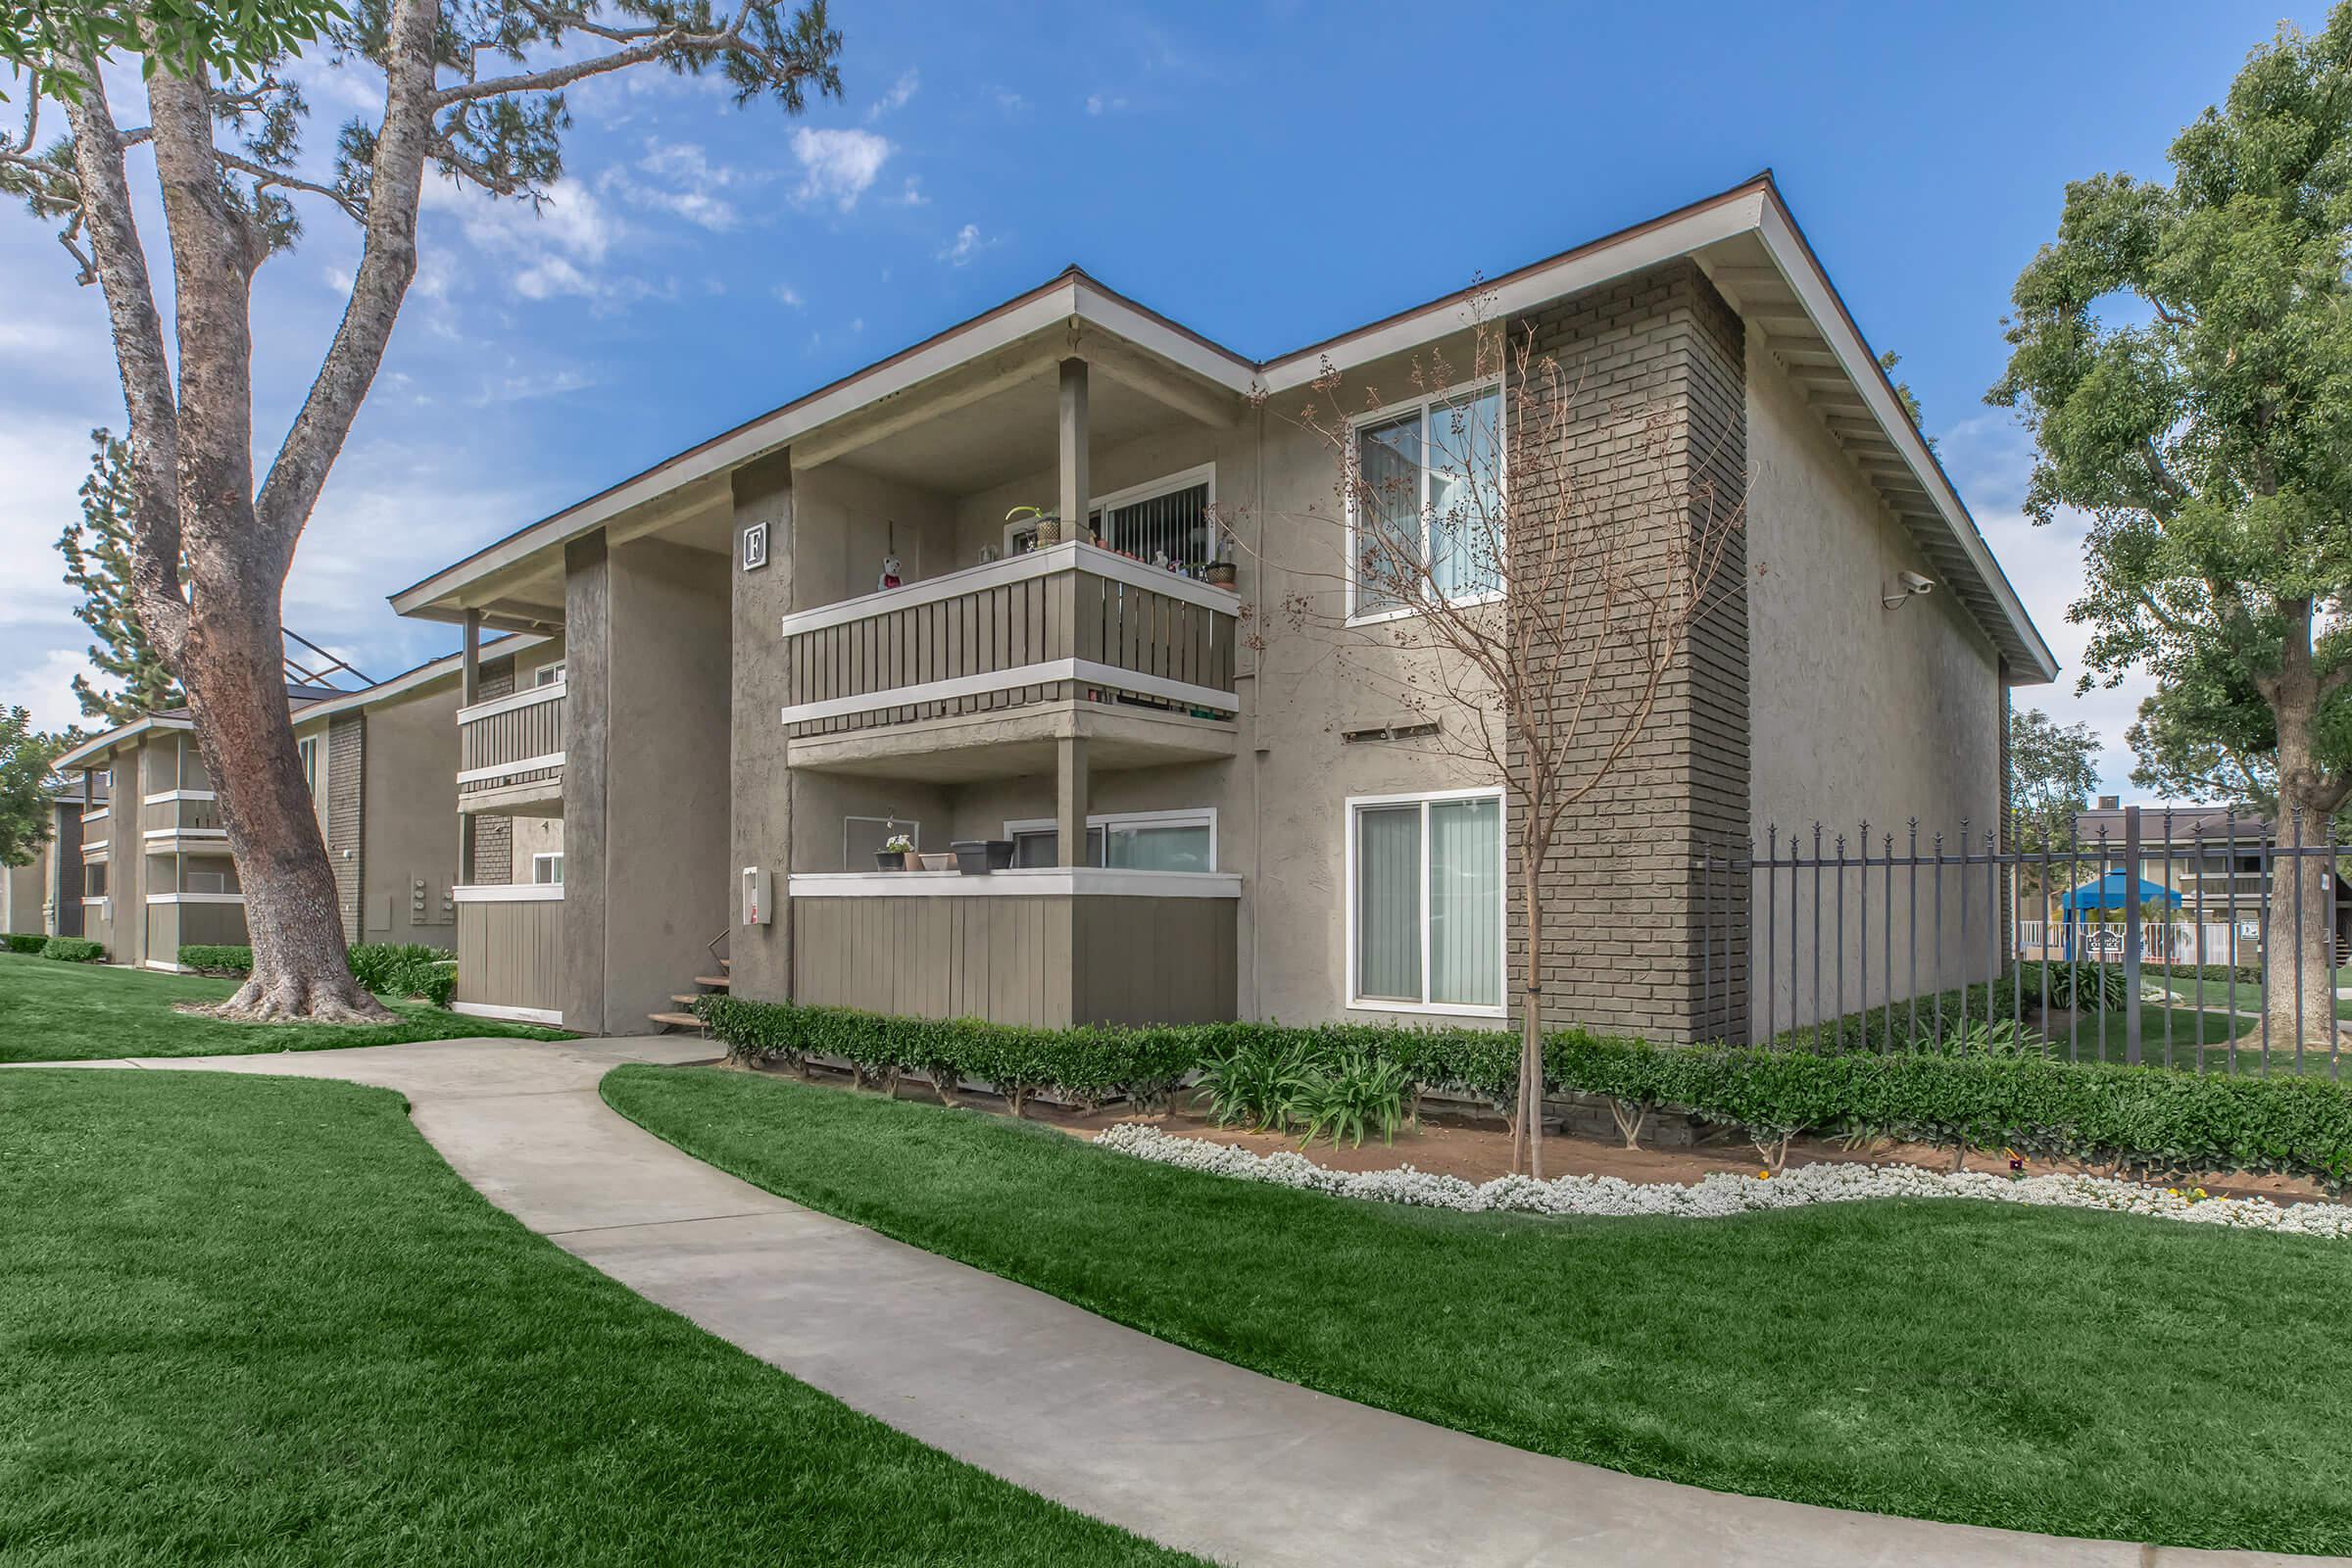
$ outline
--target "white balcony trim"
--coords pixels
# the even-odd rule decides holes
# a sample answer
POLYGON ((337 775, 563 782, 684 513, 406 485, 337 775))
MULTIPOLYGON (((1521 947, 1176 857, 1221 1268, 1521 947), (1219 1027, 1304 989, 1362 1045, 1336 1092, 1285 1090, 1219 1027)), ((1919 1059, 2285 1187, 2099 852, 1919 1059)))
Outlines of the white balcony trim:
POLYGON ((561 1010, 470 1002, 452 1002, 451 1010, 464 1015, 506 1021, 532 1023, 562 1028, 564 1021, 561 1010))
POLYGON ((564 698, 568 686, 564 679, 545 684, 521 688, 511 694, 459 708, 456 716, 460 724, 564 698))
POLYGON ((83 810, 81 820, 85 825, 108 817, 110 813, 110 808, 104 805, 83 810))
POLYGON ((181 801, 211 802, 217 800, 217 792, 210 790, 195 790, 175 789, 145 795, 141 798, 142 805, 156 805, 181 801))
POLYGON ((780 721, 789 724, 937 702, 1036 685, 1074 681, 1121 690, 1228 713, 1238 711, 1237 694, 1112 666, 1095 661, 1065 659, 848 697, 784 707, 780 721))
POLYGON ((242 905, 246 901, 241 893, 212 893, 171 892, 146 895, 146 904, 153 905, 192 904, 197 905, 242 905))
POLYGON ((536 770, 560 768, 565 763, 565 752, 559 751, 514 761, 462 770, 456 776, 456 782, 461 786, 536 770))
POLYGON ((1071 541, 908 584, 783 615, 780 628, 786 637, 1077 568, 1231 615, 1239 616, 1238 595, 1097 547, 1071 541))
POLYGON ((1056 896, 1239 899, 1243 880, 1235 873, 1043 867, 1006 869, 983 875, 965 875, 956 871, 868 871, 794 874, 787 880, 790 898, 894 898, 1053 897, 1056 896))
POLYGON ((228 831, 223 827, 211 828, 172 826, 142 831, 142 840, 149 842, 171 838, 184 838, 204 840, 226 841, 228 831))
POLYGON ((83 858, 104 858, 111 842, 107 839, 84 839, 80 847, 83 858))
POLYGON ((452 889, 453 901, 458 904, 481 904, 538 902, 561 902, 564 897, 564 884, 522 883, 518 884, 485 884, 458 885, 452 889))

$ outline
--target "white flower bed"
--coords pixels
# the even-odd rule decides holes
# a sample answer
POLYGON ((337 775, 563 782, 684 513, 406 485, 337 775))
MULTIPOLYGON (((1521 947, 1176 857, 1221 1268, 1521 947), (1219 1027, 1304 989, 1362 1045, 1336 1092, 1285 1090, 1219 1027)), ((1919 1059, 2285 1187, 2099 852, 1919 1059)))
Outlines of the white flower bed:
POLYGON ((2352 1238, 2352 1206, 2312 1202, 2283 1206, 2261 1200, 2197 1196, 2198 1190, 2166 1190, 2110 1178, 2056 1174, 2019 1177, 1977 1172, 1937 1172, 1914 1166, 1829 1162, 1800 1166, 1772 1177, 1715 1171, 1691 1186, 1670 1183, 1639 1184, 1608 1176, 1570 1175, 1544 1182, 1512 1174, 1482 1184, 1405 1167, 1355 1174, 1329 1170, 1293 1152, 1268 1155, 1167 1133, 1141 1122, 1115 1124, 1093 1141, 1101 1147, 1143 1159, 1200 1172, 1338 1196, 1474 1212, 1710 1218, 1816 1203, 1887 1198, 1953 1199, 2123 1211, 2173 1220, 2337 1239, 2352 1238))

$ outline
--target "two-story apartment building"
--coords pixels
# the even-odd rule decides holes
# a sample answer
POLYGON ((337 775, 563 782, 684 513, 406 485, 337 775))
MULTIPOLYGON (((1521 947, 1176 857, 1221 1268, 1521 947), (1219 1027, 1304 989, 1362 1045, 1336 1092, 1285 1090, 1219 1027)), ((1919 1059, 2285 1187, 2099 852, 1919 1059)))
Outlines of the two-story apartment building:
POLYGON ((1503 790, 1304 638, 1261 637, 1270 607, 1346 583, 1355 553, 1328 441, 1288 415, 1319 380, 1391 468, 1430 490, 1434 424, 1509 384, 1416 385, 1415 361, 1470 367, 1474 312, 1525 333, 1565 368, 1582 402, 1562 471, 1619 471, 1662 428, 1661 461, 1727 474, 1746 505, 1726 599, 1674 671, 1642 744, 1555 848, 1545 873, 1544 1004, 1556 1017, 1686 1038, 1739 1029, 1760 977, 1724 985, 1726 901, 1700 885, 1700 846, 1813 819, 1998 820, 2007 688, 2054 676, 2050 655, 1766 175, 1728 192, 1320 343, 1254 360, 1125 298, 1078 269, 525 527, 392 597, 398 611, 465 627, 457 778, 473 847, 458 902, 461 1005, 597 1031, 636 1030, 723 955, 737 994, 1030 1022, 1274 1018, 1503 1019, 1527 909, 1503 790), (991 875, 878 869, 875 852, 899 834, 934 854, 958 841, 1010 841, 1014 864, 991 875), (484 627, 549 638, 533 655, 496 661, 477 650, 484 627), (1028 507, 1086 523, 1087 538, 1037 547, 1028 507))
MULTIPOLYGON (((334 873, 345 940, 454 947, 459 858, 457 708, 463 661, 447 656, 362 690, 289 684, 296 738, 334 873)), ((186 709, 156 712, 103 733, 59 759, 58 768, 77 783, 80 829, 75 876, 81 933, 105 944, 112 962, 173 969, 182 945, 242 944, 247 940, 242 892, 214 791, 186 709)), ((492 647, 496 660, 537 640, 518 637, 492 647)))
POLYGON ((0 866, 0 933, 78 937, 81 933, 80 788, 60 778, 47 787, 50 833, 23 866, 0 866))

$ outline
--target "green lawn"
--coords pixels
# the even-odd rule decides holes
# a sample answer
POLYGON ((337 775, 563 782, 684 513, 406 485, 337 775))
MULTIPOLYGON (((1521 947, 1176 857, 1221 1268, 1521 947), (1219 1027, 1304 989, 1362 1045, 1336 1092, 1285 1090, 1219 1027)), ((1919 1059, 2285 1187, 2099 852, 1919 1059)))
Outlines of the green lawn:
MULTIPOLYGON (((2258 1017, 2263 1008, 2263 990, 2260 985, 2247 982, 2225 982, 2209 979, 2203 983, 2202 999, 2204 1006, 2218 1008, 2233 1006, 2248 1017, 2258 1017)), ((2168 990, 2193 1004, 2197 999, 2197 983, 2193 976, 2169 976, 2160 969, 2149 969, 2142 974, 2145 982, 2168 990)), ((2352 1001, 2338 999, 2334 1010, 2337 1018, 2352 1020, 2352 1001)), ((2352 968, 2341 972, 2342 984, 2352 985, 2352 968)))
POLYGON ((1039 1289, 1177 1343, 1302 1384, 1528 1448, 1730 1491, 1934 1518, 2128 1541, 2292 1551, 2352 1552, 2352 1339, 2338 1330, 2352 1283, 2352 1247, 2097 1213, 1947 1202, 1844 1204, 1714 1221, 1468 1215, 1331 1199, 1156 1166, 1097 1150, 1052 1129, 765 1076, 629 1065, 605 1079, 606 1100, 653 1132, 769 1190, 1039 1289))
POLYGON ((29 1069, 0 1074, 0 1562, 96 1568, 131 1563, 399 1565, 633 1564, 1116 1564, 1192 1562, 976 1471, 858 1414, 658 1307, 530 1233, 469 1190, 413 1130, 395 1094, 329 1082, 29 1069))
POLYGON ((0 1061, 62 1060, 107 1057, 198 1055, 356 1047, 468 1037, 568 1038, 561 1031, 467 1016, 412 1001, 384 999, 400 1015, 396 1023, 368 1026, 243 1024, 188 1016, 172 1010, 175 1002, 217 1000, 232 994, 237 981, 53 960, 0 953, 0 1061))

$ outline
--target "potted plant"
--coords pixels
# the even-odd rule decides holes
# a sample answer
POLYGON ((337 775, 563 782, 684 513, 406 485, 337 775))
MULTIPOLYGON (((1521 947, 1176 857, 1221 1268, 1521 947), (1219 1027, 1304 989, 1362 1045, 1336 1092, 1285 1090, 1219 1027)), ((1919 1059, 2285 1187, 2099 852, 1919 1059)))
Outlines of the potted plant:
POLYGON ((967 875, 982 874, 1010 868, 1015 845, 1009 840, 979 840, 975 841, 955 841, 952 846, 956 858, 958 871, 967 875))
POLYGON ((1061 524, 1057 514, 1037 506, 1022 506, 1011 509, 1005 515, 1005 522, 1010 523, 1025 520, 1034 521, 1036 548, 1044 549, 1061 542, 1061 524))
POLYGON ((892 836, 876 854, 877 864, 880 869, 894 871, 920 868, 920 860, 910 837, 903 833, 892 836))
POLYGON ((1210 585, 1230 589, 1237 587, 1238 567, 1233 558, 1233 534, 1221 525, 1216 528, 1213 559, 1205 564, 1204 579, 1210 585))

